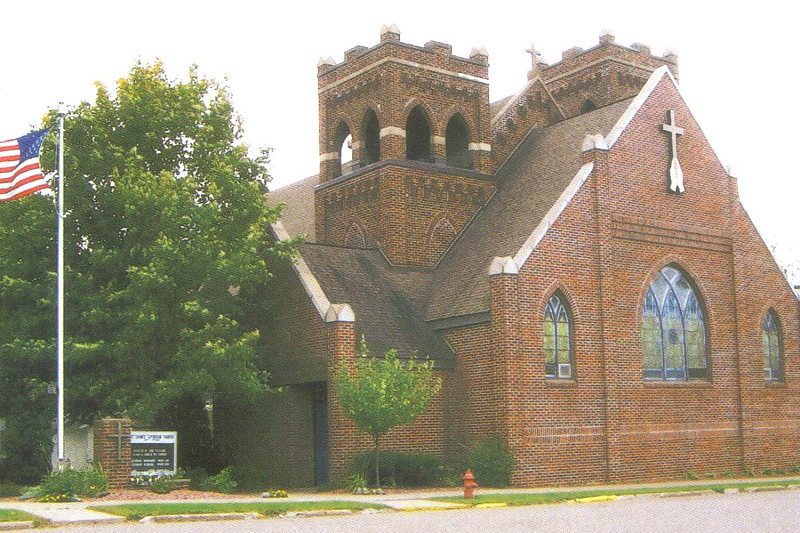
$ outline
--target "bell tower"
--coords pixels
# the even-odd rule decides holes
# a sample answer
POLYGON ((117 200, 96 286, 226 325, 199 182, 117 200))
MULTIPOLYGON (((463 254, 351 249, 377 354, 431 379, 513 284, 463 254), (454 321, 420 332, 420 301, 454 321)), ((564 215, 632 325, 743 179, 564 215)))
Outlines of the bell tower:
POLYGON ((433 266, 479 208, 494 192, 490 136, 488 55, 483 48, 474 48, 468 59, 454 56, 450 45, 432 41, 421 47, 401 42, 397 26, 383 26, 379 43, 371 48, 357 46, 345 52, 344 61, 338 64, 330 58, 320 60, 318 67, 320 162, 320 184, 315 191, 317 242, 354 247, 379 247, 394 265, 433 266), (341 156, 350 149, 353 160, 344 163, 341 156))

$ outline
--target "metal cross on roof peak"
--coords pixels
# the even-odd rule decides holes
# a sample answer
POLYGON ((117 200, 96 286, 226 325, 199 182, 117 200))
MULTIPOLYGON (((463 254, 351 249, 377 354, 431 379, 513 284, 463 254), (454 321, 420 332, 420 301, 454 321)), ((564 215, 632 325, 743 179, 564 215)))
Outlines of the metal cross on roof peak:
POLYGON ((683 175, 678 159, 677 150, 677 135, 684 135, 684 129, 676 125, 674 110, 668 110, 668 124, 662 124, 662 129, 670 134, 670 139, 671 161, 669 171, 670 182, 669 187, 671 191, 678 193, 684 192, 683 175))

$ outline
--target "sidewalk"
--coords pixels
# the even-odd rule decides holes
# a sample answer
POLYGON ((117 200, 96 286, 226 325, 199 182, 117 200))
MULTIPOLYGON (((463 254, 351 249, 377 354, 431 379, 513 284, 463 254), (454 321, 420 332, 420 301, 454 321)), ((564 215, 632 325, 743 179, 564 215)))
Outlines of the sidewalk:
MULTIPOLYGON (((404 511, 461 508, 465 505, 436 502, 429 500, 435 497, 458 497, 463 495, 461 488, 448 488, 439 490, 392 490, 382 495, 358 495, 343 493, 293 493, 290 497, 277 500, 266 499, 255 495, 245 495, 234 498, 210 498, 199 500, 169 500, 172 503, 203 503, 266 502, 277 501, 288 502, 347 501, 370 502, 387 506, 391 509, 404 511)), ((0 501, 0 509, 12 509, 19 510, 48 521, 53 525, 82 524, 108 524, 125 521, 125 518, 87 509, 95 506, 135 503, 164 503, 168 500, 144 500, 139 501, 104 499, 65 503, 42 503, 30 501, 12 500, 0 501)), ((751 478, 741 479, 684 480, 673 482, 637 484, 526 488, 488 489, 477 489, 475 494, 507 494, 567 492, 588 490, 613 492, 632 489, 664 489, 685 486, 700 486, 721 484, 746 483, 757 481, 768 481, 777 484, 795 482, 800 483, 798 477, 758 479, 751 478)), ((17 529, 32 527, 30 522, 0 522, 0 530, 17 529)))

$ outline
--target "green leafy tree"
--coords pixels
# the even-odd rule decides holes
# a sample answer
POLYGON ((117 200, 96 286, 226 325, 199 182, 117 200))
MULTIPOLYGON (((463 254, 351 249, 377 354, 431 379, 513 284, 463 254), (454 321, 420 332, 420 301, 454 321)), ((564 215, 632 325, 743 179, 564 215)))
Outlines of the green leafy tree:
POLYGON ((433 361, 419 361, 412 357, 407 362, 398 359, 396 350, 388 350, 383 359, 370 356, 365 340, 363 336, 359 348, 359 356, 352 370, 345 365, 340 368, 335 378, 335 387, 342 413, 354 422, 357 427, 372 437, 375 447, 375 470, 377 487, 380 487, 380 437, 398 425, 410 423, 429 408, 432 399, 439 391, 441 384, 440 379, 433 374, 433 361))
MULTIPOLYGON (((235 112, 226 86, 200 76, 193 66, 186 82, 169 79, 160 64, 137 64, 112 92, 98 83, 95 103, 83 102, 71 110, 65 120, 66 290, 66 408, 72 422, 90 422, 97 417, 127 415, 144 424, 168 419, 176 402, 253 402, 270 389, 259 362, 263 354, 258 328, 274 305, 269 296, 269 262, 291 258, 296 242, 274 242, 268 226, 279 217, 279 210, 265 205, 268 151, 252 158, 242 141, 241 119, 235 112)), ((51 197, 36 195, 0 205, 0 375, 2 381, 27 370, 10 368, 18 360, 53 348, 55 332, 55 211, 51 197)), ((0 403, 0 418, 22 420, 37 412, 38 403, 19 410, 5 388, 0 403)), ((28 369, 31 386, 55 380, 54 355, 50 369, 28 369)), ((52 172, 56 163, 55 142, 44 144, 42 166, 52 172)), ((45 116, 45 126, 56 125, 55 112, 45 116)))

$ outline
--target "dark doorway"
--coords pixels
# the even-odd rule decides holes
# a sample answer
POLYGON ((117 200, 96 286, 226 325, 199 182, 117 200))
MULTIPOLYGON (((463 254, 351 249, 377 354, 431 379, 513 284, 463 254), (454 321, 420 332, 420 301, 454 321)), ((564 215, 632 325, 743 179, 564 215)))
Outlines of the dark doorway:
POLYGON ((312 402, 313 418, 315 481, 315 485, 320 485, 329 482, 329 436, 327 390, 327 383, 316 383, 312 385, 312 402))

